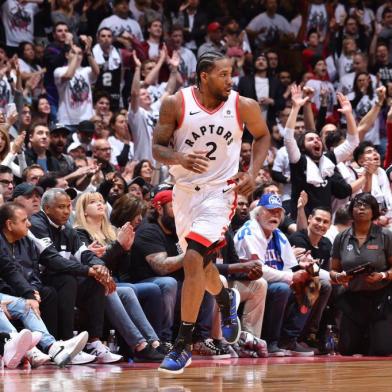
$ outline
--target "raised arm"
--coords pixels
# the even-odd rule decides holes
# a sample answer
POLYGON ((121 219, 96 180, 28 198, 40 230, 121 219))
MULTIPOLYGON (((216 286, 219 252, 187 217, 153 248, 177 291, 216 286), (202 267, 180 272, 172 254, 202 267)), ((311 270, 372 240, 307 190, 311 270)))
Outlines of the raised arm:
MULTIPOLYGON (((65 82, 73 78, 75 74, 77 67, 78 69, 79 63, 78 56, 74 56, 68 64, 66 72, 61 76, 61 82, 65 82)), ((76 50, 77 48, 74 44, 71 50, 76 50)))
POLYGON ((385 86, 382 86, 376 89, 377 99, 375 104, 367 114, 363 117, 358 125, 358 132, 360 141, 363 140, 366 133, 374 124, 379 114, 385 100, 386 94, 386 90, 385 86))
POLYGON ((356 147, 358 146, 359 142, 358 130, 354 116, 352 111, 352 107, 350 102, 347 97, 342 94, 339 91, 336 95, 341 108, 337 110, 345 116, 347 124, 347 136, 345 141, 334 149, 334 153, 336 158, 337 163, 343 162, 349 158, 356 147))
POLYGON ((156 64, 152 70, 146 75, 144 82, 147 85, 155 85, 158 81, 160 71, 167 57, 167 49, 165 43, 160 51, 160 55, 156 64))
POLYGON ((294 137, 294 131, 297 118, 299 112, 302 106, 309 100, 309 96, 303 97, 301 87, 294 84, 291 88, 292 103, 292 107, 285 127, 284 143, 287 149, 288 154, 290 163, 297 163, 299 160, 301 155, 296 141, 294 137))
POLYGON ((135 51, 132 52, 134 53, 132 53, 135 65, 135 69, 132 82, 131 91, 130 108, 135 114, 138 110, 139 108, 139 104, 141 73, 141 63, 138 57, 137 56, 135 51))

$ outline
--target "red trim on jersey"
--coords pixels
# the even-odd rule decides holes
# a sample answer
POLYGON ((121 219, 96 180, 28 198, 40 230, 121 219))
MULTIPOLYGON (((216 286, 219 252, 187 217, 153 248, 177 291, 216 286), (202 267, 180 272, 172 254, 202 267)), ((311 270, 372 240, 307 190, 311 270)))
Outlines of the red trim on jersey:
POLYGON ((178 129, 182 126, 185 116, 185 98, 183 93, 181 89, 180 91, 182 99, 182 114, 178 125, 177 128, 178 129))
POLYGON ((233 203, 231 209, 231 213, 230 213, 229 217, 230 221, 233 217, 235 213, 235 211, 237 207, 237 192, 234 192, 234 196, 235 195, 233 203))
POLYGON ((212 242, 207 239, 199 234, 193 232, 189 232, 187 236, 186 235, 186 239, 194 240, 195 241, 206 247, 208 247, 212 245, 212 242))
POLYGON ((222 102, 218 107, 213 110, 212 111, 203 106, 198 100, 194 91, 195 89, 194 85, 191 89, 193 97, 197 105, 204 111, 211 115, 215 113, 221 109, 225 103, 225 101, 222 102))
POLYGON ((240 118, 239 109, 239 94, 237 93, 236 101, 235 104, 237 120, 239 127, 243 132, 244 126, 244 125, 240 118))

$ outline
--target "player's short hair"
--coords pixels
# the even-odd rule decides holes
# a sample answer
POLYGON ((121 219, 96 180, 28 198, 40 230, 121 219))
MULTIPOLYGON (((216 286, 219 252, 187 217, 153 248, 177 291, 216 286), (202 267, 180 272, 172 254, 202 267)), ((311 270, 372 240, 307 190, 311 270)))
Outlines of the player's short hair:
POLYGON ((200 83, 200 79, 201 80, 200 76, 202 72, 209 72, 213 69, 214 65, 215 62, 224 58, 225 58, 225 55, 217 51, 210 51, 203 53, 198 59, 196 67, 197 84, 199 87, 200 83))

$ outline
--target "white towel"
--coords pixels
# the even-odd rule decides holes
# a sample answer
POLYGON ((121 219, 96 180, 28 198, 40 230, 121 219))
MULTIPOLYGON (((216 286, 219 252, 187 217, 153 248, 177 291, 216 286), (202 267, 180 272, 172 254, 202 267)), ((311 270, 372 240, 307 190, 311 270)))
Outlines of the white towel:
MULTIPOLYGON (((121 59, 120 55, 118 51, 115 47, 112 47, 109 54, 108 65, 108 70, 111 71, 117 69, 121 64, 121 59)), ((98 65, 104 64, 106 62, 104 58, 103 52, 99 44, 96 44, 93 49, 93 54, 96 61, 98 65)))
POLYGON ((311 184, 316 187, 322 186, 324 187, 328 184, 326 178, 332 176, 334 171, 335 165, 330 159, 323 155, 321 156, 318 166, 310 157, 306 156, 307 164, 306 175, 306 179, 307 183, 311 184))

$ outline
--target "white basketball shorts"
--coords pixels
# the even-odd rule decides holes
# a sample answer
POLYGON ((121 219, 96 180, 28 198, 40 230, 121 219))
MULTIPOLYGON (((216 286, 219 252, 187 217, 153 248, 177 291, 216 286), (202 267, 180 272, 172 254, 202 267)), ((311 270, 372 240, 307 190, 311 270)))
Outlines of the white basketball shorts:
POLYGON ((226 231, 235 212, 237 201, 237 195, 232 186, 225 183, 217 185, 182 186, 176 185, 173 190, 173 210, 175 217, 176 230, 182 250, 185 251, 187 247, 187 239, 191 239, 207 247, 218 241, 222 240, 226 231))

